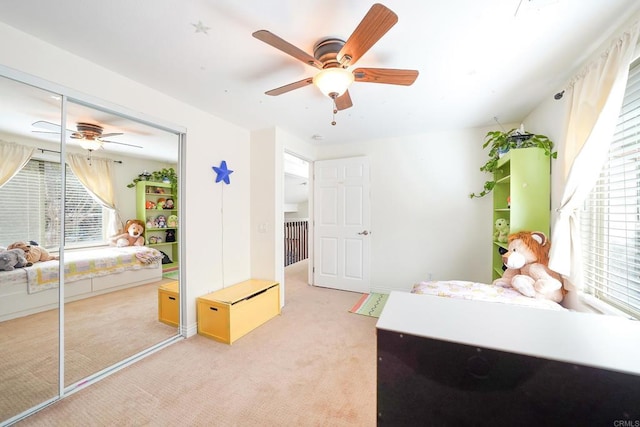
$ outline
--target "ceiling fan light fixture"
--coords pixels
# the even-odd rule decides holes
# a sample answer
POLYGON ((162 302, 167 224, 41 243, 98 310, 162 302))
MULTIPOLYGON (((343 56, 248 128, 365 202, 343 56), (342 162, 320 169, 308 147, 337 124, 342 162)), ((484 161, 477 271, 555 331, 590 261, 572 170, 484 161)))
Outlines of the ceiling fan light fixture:
POLYGON ((354 75, 346 69, 338 67, 333 68, 329 68, 321 71, 313 77, 313 83, 322 93, 331 98, 336 98, 344 94, 354 80, 354 75))
POLYGON ((84 149, 89 150, 96 150, 102 148, 102 142, 96 139, 83 139, 79 141, 80 146, 84 149))

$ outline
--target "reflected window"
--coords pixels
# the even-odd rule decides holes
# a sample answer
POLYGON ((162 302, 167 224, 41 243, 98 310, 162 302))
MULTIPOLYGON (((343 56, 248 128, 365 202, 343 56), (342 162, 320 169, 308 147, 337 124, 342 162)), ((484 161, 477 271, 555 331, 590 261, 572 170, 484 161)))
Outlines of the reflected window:
MULTIPOLYGON (((60 163, 49 161, 31 159, 22 170, 0 189, 0 200, 4 200, 0 207, 0 234, 7 244, 17 241, 33 240, 45 248, 58 248, 60 232, 60 204, 61 196, 60 173, 60 163)), ((83 246, 104 243, 103 226, 103 208, 92 197, 67 166, 66 169, 67 189, 65 212, 66 217, 65 237, 67 246, 83 246)))

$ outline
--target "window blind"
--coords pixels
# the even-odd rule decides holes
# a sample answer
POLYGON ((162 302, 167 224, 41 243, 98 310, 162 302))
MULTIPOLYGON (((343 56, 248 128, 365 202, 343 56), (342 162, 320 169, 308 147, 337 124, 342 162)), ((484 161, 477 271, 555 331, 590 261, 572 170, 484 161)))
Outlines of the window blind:
MULTIPOLYGON (((6 246, 12 242, 33 240, 43 247, 56 248, 60 246, 61 190, 60 163, 31 159, 22 170, 0 189, 0 245, 6 246)), ((65 239, 67 245, 103 243, 103 210, 67 167, 66 174, 67 180, 65 212, 65 239)))
POLYGON ((581 230, 584 276, 586 287, 586 292, 640 319, 640 61, 636 61, 631 67, 624 99, 615 133, 610 147, 607 161, 596 184, 585 203, 581 218, 581 230))

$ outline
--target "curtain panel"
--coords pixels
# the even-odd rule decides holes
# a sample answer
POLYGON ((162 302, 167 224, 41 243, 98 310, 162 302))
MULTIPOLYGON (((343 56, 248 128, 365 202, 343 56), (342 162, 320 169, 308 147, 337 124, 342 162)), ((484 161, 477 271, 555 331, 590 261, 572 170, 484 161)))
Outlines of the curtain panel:
POLYGON ((552 236, 553 245, 551 249, 549 267, 564 277, 566 290, 582 289, 581 249, 579 213, 587 196, 597 180, 607 155, 622 104, 630 65, 637 44, 639 24, 636 23, 610 46, 599 58, 586 66, 582 72, 573 79, 568 88, 568 98, 570 102, 570 109, 567 119, 564 146, 561 156, 564 187, 552 236))
POLYGON ((107 229, 107 236, 113 236, 119 233, 121 225, 121 221, 116 207, 114 187, 113 164, 112 160, 93 157, 89 159, 85 155, 73 154, 67 155, 67 161, 73 173, 94 198, 99 203, 108 210, 107 229))
POLYGON ((3 159, 0 163, 0 188, 17 174, 28 162, 31 158, 35 149, 32 147, 28 147, 0 140, 0 159, 3 159))

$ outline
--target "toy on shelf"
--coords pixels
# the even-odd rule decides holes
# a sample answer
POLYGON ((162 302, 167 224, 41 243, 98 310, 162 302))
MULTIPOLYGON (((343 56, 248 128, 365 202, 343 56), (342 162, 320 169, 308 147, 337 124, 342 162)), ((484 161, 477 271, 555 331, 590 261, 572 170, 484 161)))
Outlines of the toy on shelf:
POLYGON ((153 228, 157 228, 157 222, 155 218, 151 217, 150 216, 147 220, 146 227, 149 229, 153 228))
POLYGON ((165 216, 163 215, 159 215, 156 219, 157 224, 157 228, 167 228, 167 220, 165 216))
POLYGON ((167 198, 164 203, 164 209, 174 209, 174 200, 171 198, 167 198))
POLYGON ((501 243, 505 243, 508 241, 508 237, 510 229, 508 220, 504 218, 497 218, 495 225, 494 240, 501 243))
POLYGON ((177 215, 173 214, 174 215, 169 215, 169 217, 167 219, 167 226, 171 228, 177 228, 178 224, 178 219, 177 215))
POLYGON ((145 203, 145 209, 155 209, 157 204, 150 200, 147 200, 145 203))

